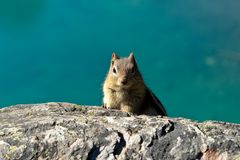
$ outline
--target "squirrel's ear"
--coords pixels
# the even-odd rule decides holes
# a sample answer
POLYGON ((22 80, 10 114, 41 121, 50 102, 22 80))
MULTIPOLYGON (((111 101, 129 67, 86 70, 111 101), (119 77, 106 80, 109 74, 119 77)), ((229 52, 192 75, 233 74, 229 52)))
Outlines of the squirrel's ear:
POLYGON ((120 58, 118 56, 114 51, 112 54, 112 59, 111 60, 113 61, 120 58))
POLYGON ((134 52, 131 52, 128 58, 129 58, 129 60, 133 63, 135 63, 135 59, 133 53, 134 52))

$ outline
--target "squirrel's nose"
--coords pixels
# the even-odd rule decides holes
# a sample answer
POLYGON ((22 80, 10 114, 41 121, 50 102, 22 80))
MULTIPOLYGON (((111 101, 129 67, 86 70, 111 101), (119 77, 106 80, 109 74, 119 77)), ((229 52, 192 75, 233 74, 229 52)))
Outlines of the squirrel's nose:
POLYGON ((120 82, 124 85, 128 84, 127 83, 127 80, 125 79, 120 82))

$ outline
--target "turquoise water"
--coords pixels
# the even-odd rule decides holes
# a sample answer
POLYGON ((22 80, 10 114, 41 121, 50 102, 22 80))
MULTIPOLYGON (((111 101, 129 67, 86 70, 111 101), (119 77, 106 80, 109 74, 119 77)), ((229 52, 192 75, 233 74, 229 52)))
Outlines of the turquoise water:
POLYGON ((90 105, 100 105, 102 96, 101 86, 107 72, 110 58, 113 50, 122 56, 126 56, 133 50, 140 69, 147 84, 163 102, 170 116, 175 117, 186 117, 201 121, 208 119, 240 123, 240 18, 239 14, 240 2, 236 0, 231 1, 217 0, 178 1, 154 0, 119 0, 115 1, 83 0, 21 0, 0 1, 0 107, 23 103, 36 103, 54 101, 62 101, 90 105))

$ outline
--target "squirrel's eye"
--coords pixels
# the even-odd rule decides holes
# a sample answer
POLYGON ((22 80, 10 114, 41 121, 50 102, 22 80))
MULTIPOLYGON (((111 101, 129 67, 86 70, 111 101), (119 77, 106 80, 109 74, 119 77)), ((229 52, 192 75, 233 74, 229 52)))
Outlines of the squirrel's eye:
POLYGON ((113 74, 114 72, 116 75, 116 70, 114 66, 113 70, 113 74))

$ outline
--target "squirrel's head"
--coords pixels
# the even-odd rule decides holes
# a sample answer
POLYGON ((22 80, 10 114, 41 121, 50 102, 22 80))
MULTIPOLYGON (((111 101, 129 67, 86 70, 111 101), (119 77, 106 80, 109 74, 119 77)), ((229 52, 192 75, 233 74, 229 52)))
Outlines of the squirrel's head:
POLYGON ((129 53, 131 54, 127 57, 123 58, 119 58, 117 54, 115 53, 112 54, 112 55, 110 67, 109 73, 112 79, 114 79, 115 85, 121 86, 122 87, 127 87, 125 88, 132 86, 134 83, 135 85, 137 80, 138 81, 142 79, 137 66, 133 53, 129 53))

